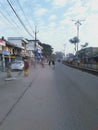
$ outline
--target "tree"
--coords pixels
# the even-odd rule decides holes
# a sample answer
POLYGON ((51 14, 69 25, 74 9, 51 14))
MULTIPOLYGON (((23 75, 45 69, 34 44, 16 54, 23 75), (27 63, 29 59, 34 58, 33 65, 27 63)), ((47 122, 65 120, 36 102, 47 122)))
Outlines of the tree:
POLYGON ((87 47, 89 43, 86 42, 85 44, 81 45, 82 49, 87 47))
POLYGON ((63 59, 64 55, 64 53, 60 51, 56 51, 58 52, 55 52, 56 58, 59 59, 63 59))
POLYGON ((40 41, 39 45, 41 45, 43 47, 42 52, 42 54, 46 57, 50 57, 51 56, 53 52, 53 48, 48 44, 42 43, 40 41))
POLYGON ((69 42, 75 45, 75 52, 76 50, 76 43, 77 45, 80 41, 76 35, 75 37, 69 40, 69 42))

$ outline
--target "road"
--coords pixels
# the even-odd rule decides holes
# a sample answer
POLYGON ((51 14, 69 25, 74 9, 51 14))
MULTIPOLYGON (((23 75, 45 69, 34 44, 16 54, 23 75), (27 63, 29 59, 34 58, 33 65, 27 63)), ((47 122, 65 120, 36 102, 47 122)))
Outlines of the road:
MULTIPOLYGON (((2 121, 0 126, 0 130, 98 130, 98 77, 97 77, 93 75, 64 65, 60 63, 57 63, 55 69, 46 65, 45 68, 40 68, 42 67, 35 68, 35 72, 32 71, 30 76, 30 80, 29 81, 27 76, 27 78, 21 77, 21 81, 20 81, 20 77, 17 81, 22 82, 19 86, 19 82, 14 81, 18 87, 17 90, 19 94, 19 88, 20 90, 23 83, 26 86, 24 90, 21 94, 18 95, 18 99, 17 100, 7 113, 2 121)), ((8 83, 12 85, 12 82, 8 83)))

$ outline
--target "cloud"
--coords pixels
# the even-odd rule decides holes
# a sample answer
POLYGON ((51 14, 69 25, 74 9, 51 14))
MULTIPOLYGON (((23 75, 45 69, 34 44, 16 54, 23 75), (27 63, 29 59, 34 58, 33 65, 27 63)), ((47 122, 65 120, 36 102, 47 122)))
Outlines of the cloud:
POLYGON ((52 28, 56 27, 56 23, 55 22, 51 22, 49 25, 50 28, 52 28))
POLYGON ((76 17, 77 16, 79 20, 79 17, 81 17, 85 15, 87 11, 88 8, 83 6, 81 2, 78 2, 73 5, 75 6, 70 7, 68 11, 68 14, 66 12, 67 16, 69 14, 70 14, 76 17))
POLYGON ((70 17, 65 17, 67 18, 63 18, 60 22, 60 25, 63 26, 68 25, 72 22, 70 17))
POLYGON ((45 0, 45 2, 49 2, 51 0, 45 0))
POLYGON ((87 33, 86 33, 83 35, 85 39, 89 38, 88 39, 91 43, 96 44, 97 47, 98 35, 97 37, 98 31, 97 26, 98 28, 98 21, 97 23, 98 19, 98 15, 97 14, 93 14, 89 16, 88 16, 85 22, 86 22, 85 29, 87 33), (86 36, 85 37, 85 35, 86 35, 86 36))
POLYGON ((90 3, 91 10, 93 11, 97 11, 98 13, 98 3, 97 5, 98 0, 92 0, 90 3))
POLYGON ((51 20, 55 20, 56 19, 56 15, 52 15, 48 18, 51 20))
POLYGON ((66 6, 64 5, 69 1, 67 0, 53 0, 53 6, 57 7, 58 8, 66 6))
POLYGON ((36 9, 35 7, 35 13, 34 11, 35 16, 42 16, 46 14, 47 13, 47 9, 41 7, 37 7, 36 9))

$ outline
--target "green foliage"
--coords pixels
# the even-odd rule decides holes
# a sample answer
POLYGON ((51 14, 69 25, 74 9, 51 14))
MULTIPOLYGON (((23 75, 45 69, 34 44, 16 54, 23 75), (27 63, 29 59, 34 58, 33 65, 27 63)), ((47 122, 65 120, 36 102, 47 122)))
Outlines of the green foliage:
POLYGON ((75 45, 77 42, 78 44, 80 40, 77 38, 79 37, 75 37, 71 39, 70 38, 69 42, 75 45))
POLYGON ((45 57, 50 57, 51 56, 53 52, 53 48, 49 45, 44 43, 39 43, 40 46, 41 44, 42 48, 43 46, 42 53, 45 57))
POLYGON ((56 58, 59 59, 63 59, 64 53, 60 51, 60 53, 58 50, 56 53, 55 51, 56 58))

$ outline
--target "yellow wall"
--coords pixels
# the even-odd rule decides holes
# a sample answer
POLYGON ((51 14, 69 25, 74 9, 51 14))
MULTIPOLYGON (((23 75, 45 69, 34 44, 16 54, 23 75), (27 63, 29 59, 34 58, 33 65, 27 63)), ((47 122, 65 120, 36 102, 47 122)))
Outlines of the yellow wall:
POLYGON ((2 50, 2 46, 0 46, 0 50, 2 50))

